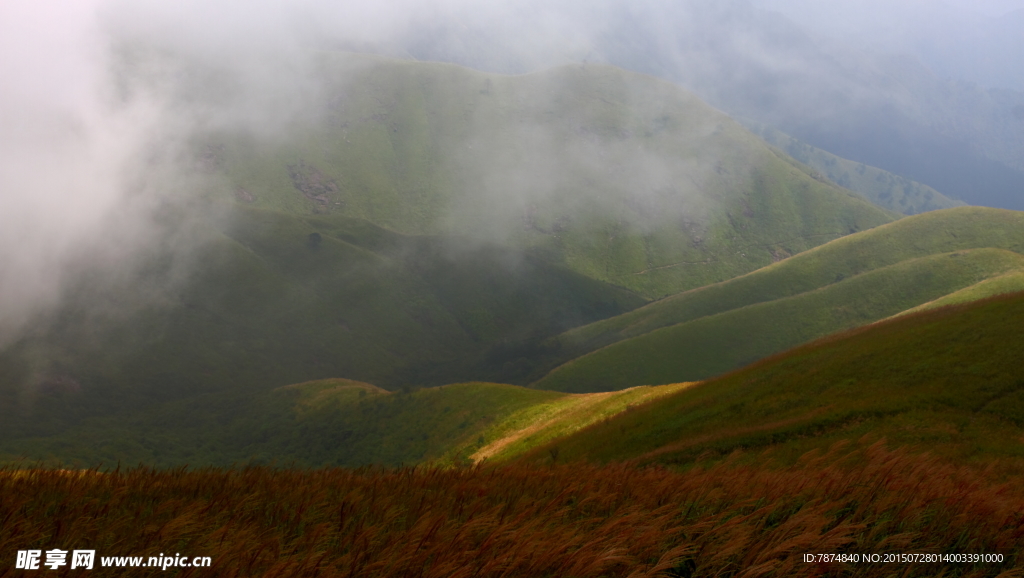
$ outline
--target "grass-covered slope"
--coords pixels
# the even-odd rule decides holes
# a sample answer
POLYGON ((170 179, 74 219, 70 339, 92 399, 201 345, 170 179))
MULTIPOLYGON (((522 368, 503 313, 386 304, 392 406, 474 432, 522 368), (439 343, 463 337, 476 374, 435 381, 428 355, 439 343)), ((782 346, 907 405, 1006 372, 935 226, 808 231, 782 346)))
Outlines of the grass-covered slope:
MULTIPOLYGON (((705 378, 827 333, 881 319, 993 278, 1009 274, 1001 284, 984 286, 992 293, 1002 286, 1012 290, 1012 272, 1019 270, 1018 255, 1024 251, 1024 213, 994 209, 963 207, 915 216, 840 239, 735 279, 668 297, 622 315, 568 331, 554 340, 559 352, 557 359, 572 360, 535 383, 538 387, 571 391, 589 391, 705 378), (645 353, 648 347, 658 349, 657 362, 645 353), (673 335, 682 340, 673 345, 673 335), (989 252, 971 249, 994 248, 989 252)), ((984 296, 980 285, 976 295, 984 296)))
MULTIPOLYGON (((230 413, 231 399, 242 400, 284 384, 338 376, 370 382, 388 389, 434 385, 470 379, 518 381, 532 370, 531 358, 540 341, 565 329, 636 307, 644 300, 626 290, 600 282, 516 250, 451 238, 400 235, 362 221, 337 215, 297 216, 270 210, 238 208, 227 223, 215 220, 202 226, 187 278, 154 288, 151 280, 170 277, 146 273, 149 285, 92 279, 70 289, 63 308, 0 354, 0 436, 7 440, 52 436, 94 418, 131 418, 152 405, 179 400, 203 414, 230 413), (202 409, 202 396, 223 394, 211 409, 202 409)), ((165 266, 162 260, 153 259, 153 269, 165 266)))
POLYGON ((456 446, 476 446, 487 428, 519 410, 552 400, 562 394, 502 384, 482 383, 452 384, 405 393, 352 395, 351 388, 336 387, 326 395, 321 393, 315 403, 296 404, 295 396, 309 395, 304 390, 323 387, 316 383, 297 387, 297 391, 281 390, 274 392, 273 397, 296 408, 292 418, 282 422, 291 425, 279 429, 262 444, 255 444, 248 449, 264 459, 280 459, 285 456, 305 464, 357 466, 369 464, 410 465, 439 459, 456 446))
MULTIPOLYGON (((725 455, 736 449, 773 447, 778 458, 790 461, 810 449, 827 447, 836 441, 886 437, 890 444, 915 446, 960 463, 999 463, 1019 470, 1024 464, 1024 363, 1024 293, 1014 293, 971 303, 921 312, 870 325, 808 344, 645 405, 557 441, 559 459, 622 460, 685 464, 701 456, 725 455)), ((532 453, 532 459, 551 460, 550 452, 542 448, 532 453)))
POLYGON ((473 374, 514 378, 522 347, 544 336, 638 306, 644 301, 631 292, 586 278, 562 267, 494 245, 465 246, 459 238, 401 236, 363 222, 338 216, 298 216, 249 208, 237 210, 229 227, 215 233, 196 259, 187 282, 148 317, 156 326, 132 363, 145 362, 151 373, 175 373, 185 379, 202 380, 203 372, 214 372, 222 384, 246 382, 277 384, 337 375, 374 382, 386 387, 434 385, 473 374))
POLYGON ((912 259, 867 272, 834 284, 793 296, 747 306, 664 328, 610 345, 558 367, 535 384, 539 388, 563 391, 608 391, 638 384, 664 384, 683 378, 695 380, 709 378, 824 335, 876 321, 977 284, 980 280, 1001 277, 1010 272, 1024 272, 1024 255, 1000 249, 977 249, 912 259))
POLYGON ((397 393, 367 390, 365 386, 331 379, 283 387, 270 395, 284 406, 293 407, 293 425, 268 436, 264 445, 255 444, 249 448, 265 459, 280 459, 284 456, 310 464, 332 464, 354 466, 369 464, 393 465, 426 463, 458 465, 484 461, 502 461, 556 437, 560 437, 627 410, 641 403, 672 393, 690 384, 676 384, 600 394, 574 395, 494 383, 462 383, 397 393))
POLYGON ((836 238, 892 220, 896 216, 839 187, 815 179, 800 165, 774 150, 737 123, 671 83, 608 66, 571 66, 520 76, 486 74, 447 64, 398 61, 358 55, 324 54, 320 61, 324 98, 310 106, 309 118, 267 139, 229 131, 207 135, 203 156, 224 181, 223 194, 257 206, 302 214, 335 214, 358 218, 404 234, 458 234, 528 249, 586 276, 628 288, 648 297, 657 297, 727 279, 836 238))
POLYGON ((483 430, 517 410, 566 395, 501 384, 467 383, 391 393, 369 384, 340 378, 306 382, 246 396, 213 394, 159 404, 126 416, 90 418, 54 435, 0 441, 0 455, 6 461, 23 458, 92 467, 98 464, 143 463, 160 466, 242 464, 252 462, 305 467, 318 466, 410 465, 439 458, 456 445, 473 445, 483 430))
POLYGON ((978 282, 973 285, 900 313, 905 314, 913 313, 918 311, 974 301, 1002 294, 1024 291, 1024 271, 1016 270, 978 282))
POLYGON ((692 384, 682 383, 659 386, 642 386, 614 392, 564 395, 520 409, 484 430, 473 446, 457 445, 450 449, 442 461, 500 462, 522 453, 549 440, 564 436, 641 404, 679 390, 692 384))
POLYGON ((160 404, 127 416, 93 417, 57 434, 3 440, 0 444, 0 461, 39 460, 90 466, 140 462, 155 465, 226 465, 251 462, 306 466, 338 466, 357 467, 371 464, 392 466, 430 463, 451 466, 483 461, 502 461, 556 437, 560 437, 655 398, 669 394, 688 384, 638 388, 605 394, 573 395, 494 383, 460 383, 408 391, 389 392, 367 383, 335 378, 293 384, 239 399, 237 395, 215 394, 160 404))

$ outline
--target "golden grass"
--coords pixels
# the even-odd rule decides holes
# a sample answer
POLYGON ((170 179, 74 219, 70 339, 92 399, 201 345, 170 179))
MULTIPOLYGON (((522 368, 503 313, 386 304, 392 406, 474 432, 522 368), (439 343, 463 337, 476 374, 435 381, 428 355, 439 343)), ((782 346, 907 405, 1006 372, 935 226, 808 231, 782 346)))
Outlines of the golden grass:
MULTIPOLYGON (((213 558, 213 568, 203 568, 201 576, 441 577, 760 576, 1018 576, 1019 552, 1024 536, 1024 495, 1019 484, 994 484, 976 470, 955 467, 931 457, 887 450, 881 443, 847 454, 838 446, 826 455, 809 454, 789 469, 773 469, 732 461, 679 473, 664 468, 577 464, 458 469, 273 470, 268 468, 176 470, 132 469, 82 477, 51 471, 0 476, 0 576, 12 572, 14 553, 20 549, 97 549, 97 556, 148 556, 170 551, 213 558), (954 564, 804 563, 805 553, 1002 553, 1004 563, 954 564)), ((89 576, 119 575, 116 569, 96 568, 89 576)))
POLYGON ((521 410, 510 416, 493 430, 501 432, 498 437, 471 455, 470 459, 475 463, 497 458, 507 459, 547 442, 571 434, 599 421, 691 386, 697 382, 685 382, 658 386, 638 386, 619 391, 585 394, 570 394, 556 400, 521 410))

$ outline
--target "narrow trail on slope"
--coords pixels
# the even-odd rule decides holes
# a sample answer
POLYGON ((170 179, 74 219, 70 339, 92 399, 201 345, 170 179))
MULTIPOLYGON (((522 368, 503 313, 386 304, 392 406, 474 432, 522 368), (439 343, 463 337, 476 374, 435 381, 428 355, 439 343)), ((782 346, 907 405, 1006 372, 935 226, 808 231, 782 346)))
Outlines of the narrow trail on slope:
POLYGON ((479 463, 496 455, 512 444, 528 437, 546 430, 555 428, 563 424, 567 426, 563 435, 567 435, 598 421, 625 411, 631 406, 638 405, 694 385, 699 382, 686 382, 661 386, 639 386, 617 391, 582 394, 570 394, 560 400, 571 399, 573 401, 555 409, 541 418, 523 427, 510 432, 476 451, 470 458, 474 463, 479 463), (618 411, 602 412, 597 409, 602 403, 623 396, 630 396, 630 401, 618 411), (649 389, 646 393, 632 397, 641 389, 649 389))

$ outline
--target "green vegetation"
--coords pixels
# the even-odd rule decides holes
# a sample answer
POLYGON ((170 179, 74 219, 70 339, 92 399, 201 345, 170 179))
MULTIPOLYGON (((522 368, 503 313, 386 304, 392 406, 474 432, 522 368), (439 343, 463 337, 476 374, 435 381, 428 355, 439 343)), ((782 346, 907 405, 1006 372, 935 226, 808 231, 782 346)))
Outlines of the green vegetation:
POLYGON ((608 66, 569 66, 521 76, 491 75, 447 64, 398 61, 352 54, 323 54, 319 60, 325 100, 310 104, 305 116, 269 139, 234 133, 207 134, 205 151, 222 182, 219 195, 259 207, 301 215, 326 214, 357 218, 403 234, 460 235, 530 250, 550 262, 653 298, 727 279, 849 233, 889 222, 896 216, 839 187, 813 179, 805 169, 772 149, 732 120, 671 83, 608 66))
POLYGON ((955 304, 965 303, 1003 294, 1024 291, 1024 272, 1018 271, 1014 271, 979 282, 966 288, 900 313, 905 314, 955 304))
POLYGON ((329 381, 287 387, 274 391, 271 397, 283 405, 296 407, 293 420, 284 420, 279 428, 263 442, 246 448, 266 460, 285 455, 303 464, 355 466, 377 464, 393 466, 429 462, 451 453, 449 448, 479 445, 479 438, 487 428, 523 408, 550 401, 561 394, 502 384, 482 383, 453 384, 403 393, 384 393, 360 395, 356 390, 359 386, 332 386, 329 381), (302 400, 315 391, 315 403, 302 400))
POLYGON ((753 121, 743 120, 744 125, 771 145, 777 147, 796 160, 806 165, 813 170, 812 176, 827 179, 833 183, 856 192, 877 205, 897 212, 910 215, 964 205, 962 201, 952 199, 925 185, 878 168, 842 158, 802 142, 774 128, 753 121))
POLYGON ((440 457, 453 446, 473 444, 487 427, 519 409, 565 395, 503 384, 467 383, 391 393, 367 384, 348 380, 328 379, 287 386, 241 399, 235 394, 208 395, 150 407, 128 418, 113 417, 91 418, 58 435, 3 441, 0 454, 8 463, 24 457, 89 467, 121 463, 145 463, 170 467, 181 464, 214 465, 273 463, 284 466, 358 466, 373 464, 394 466, 426 462, 440 457))
POLYGON ((873 270, 815 290, 768 302, 754 304, 664 328, 610 345, 562 365, 535 383, 535 387, 560 391, 608 391, 638 384, 661 384, 686 379, 694 380, 712 377, 821 336, 879 320, 970 286, 982 279, 1002 277, 1007 271, 1024 272, 1024 255, 999 249, 975 249, 908 260, 873 270))
POLYGON ((619 415, 528 454, 529 459, 550 461, 549 448, 557 445, 560 460, 634 460, 640 463, 692 464, 697 458, 722 456, 739 449, 771 448, 773 459, 790 464, 808 450, 824 448, 837 441, 886 438, 891 445, 908 445, 954 461, 1003 472, 1024 472, 1024 448, 1020 443, 1024 417, 1024 340, 1024 294, 1017 293, 895 318, 805 345, 619 415))
POLYGON ((153 282, 173 275, 175 263, 154 259, 154 268, 166 267, 167 273, 147 273, 143 283, 87 279, 70 291, 63 309, 0 354, 0 438, 11 453, 117 463, 118 459, 171 463, 171 455, 196 464, 248 459, 242 440, 231 437, 230 450, 207 434, 243 413, 263 411, 249 406, 263 393, 285 384, 337 376, 369 382, 392 390, 453 382, 466 378, 524 380, 540 341, 566 329, 641 305, 641 297, 517 251, 487 244, 466 245, 457 239, 398 235, 364 222, 335 215, 297 216, 251 208, 237 208, 226 225, 219 221, 201 224, 187 281, 153 282), (162 426, 153 428, 139 424, 143 415, 162 426), (316 247, 308 243, 311 231, 322 235, 316 247), (136 436, 140 426, 152 435, 136 436))
MULTIPOLYGON (((10 366, 20 357, 51 358, 53 367, 31 368, 43 372, 68 372, 85 387, 122 387, 134 393, 174 386, 167 381, 194 382, 194 390, 212 392, 235 386, 258 390, 316 378, 338 375, 393 387, 446 383, 468 374, 517 378, 515 365, 533 343, 567 328, 639 306, 644 301, 628 291, 595 281, 521 252, 486 244, 467 246, 453 238, 402 236, 359 221, 338 216, 294 217, 277 212, 238 208, 226 230, 207 229, 208 241, 196 252, 188 281, 160 289, 151 303, 106 319, 94 313, 98 283, 70 295, 65 308, 33 335, 4 353, 10 366), (308 244, 309 231, 320 232, 322 240, 315 248, 308 244), (105 383, 85 383, 91 373, 105 383)), ((131 301, 136 285, 115 286, 106 299, 131 301)))
POLYGON ((564 436, 623 411, 628 411, 637 405, 671 393, 692 384, 684 383, 653 387, 642 386, 609 393, 561 395, 544 402, 535 403, 517 411, 483 431, 474 446, 454 446, 439 463, 460 463, 468 459, 476 463, 502 461, 519 454, 547 441, 564 436))
POLYGON ((551 359, 565 363, 534 384, 540 388, 570 391, 592 391, 705 378, 828 333, 881 319, 1018 269, 1017 255, 1024 252, 1024 213, 971 206, 914 216, 832 242, 735 279, 675 295, 627 313, 572 330, 551 341, 559 354, 551 359), (968 249, 988 247, 996 249, 980 251, 968 249))
MULTIPOLYGON (((561 356, 558 343, 544 341, 567 330, 626 312, 654 298, 741 275, 779 258, 890 221, 897 216, 806 174, 804 169, 689 93, 665 81, 607 66, 572 66, 521 76, 489 75, 450 65, 398 61, 369 56, 324 53, 319 58, 321 87, 296 116, 253 130, 211 129, 193 140, 197 195, 159 213, 152 235, 160 240, 132 273, 87 271, 72 282, 62 307, 0 353, 0 437, 8 453, 117 462, 121 457, 170 464, 174 458, 206 464, 264 454, 246 445, 262 439, 263 394, 284 384, 336 377, 362 381, 391 391, 467 381, 529 384, 561 356), (207 434, 249 416, 223 443, 207 434), (141 425, 141 415, 163 424, 162 429, 141 425)), ((199 103, 217 83, 193 82, 199 103)))
POLYGON ((291 400, 298 414, 303 415, 316 412, 330 406, 337 408, 355 403, 369 396, 374 397, 381 395, 387 395, 389 392, 371 384, 340 378, 333 378, 283 386, 277 389, 290 393, 295 392, 298 398, 291 400))
POLYGON ((678 389, 689 384, 637 388, 605 394, 573 395, 494 383, 461 383, 392 393, 369 384, 345 379, 324 379, 281 387, 240 401, 226 394, 161 404, 125 419, 115 418, 92 418, 58 435, 23 438, 0 443, 0 459, 11 464, 23 458, 92 467, 100 463, 141 462, 163 466, 258 463, 276 463, 283 465, 356 467, 369 464, 392 466, 428 463, 451 466, 483 460, 499 461, 678 389))

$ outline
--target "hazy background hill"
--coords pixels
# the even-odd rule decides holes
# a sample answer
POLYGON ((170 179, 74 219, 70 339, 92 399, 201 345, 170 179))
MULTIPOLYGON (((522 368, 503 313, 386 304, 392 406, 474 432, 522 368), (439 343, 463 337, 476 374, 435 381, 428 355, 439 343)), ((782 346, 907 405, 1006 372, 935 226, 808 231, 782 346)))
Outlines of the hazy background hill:
POLYGON ((646 297, 659 297, 734 276, 837 237, 889 221, 892 216, 826 181, 816 180, 802 167, 769 148, 734 121, 678 87, 659 79, 604 65, 566 66, 520 76, 493 75, 444 64, 407 62, 342 54, 323 54, 316 61, 324 83, 323 96, 305 112, 316 120, 285 125, 271 142, 255 142, 244 133, 210 134, 206 153, 226 181, 225 197, 298 214, 317 212, 357 217, 405 234, 453 234, 521 248, 587 276, 633 290, 646 297))
POLYGON ((810 10, 798 2, 706 2, 701 0, 667 3, 650 0, 643 2, 564 3, 475 10, 465 7, 451 9, 450 18, 438 22, 425 17, 411 39, 403 39, 393 52, 418 58, 459 62, 478 69, 519 72, 570 60, 603 61, 676 81, 728 113, 756 120, 836 155, 902 175, 967 203, 1017 209, 1024 208, 1024 95, 1011 79, 1019 75, 1019 51, 1014 48, 1024 34, 1018 12, 995 21, 964 8, 958 12, 930 3, 880 3, 871 11, 861 3, 818 3, 810 10), (872 43, 860 41, 862 37, 891 39, 872 43), (969 19, 954 16, 964 13, 978 17, 969 19), (836 41, 837 28, 847 31, 836 41))

